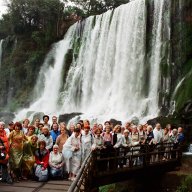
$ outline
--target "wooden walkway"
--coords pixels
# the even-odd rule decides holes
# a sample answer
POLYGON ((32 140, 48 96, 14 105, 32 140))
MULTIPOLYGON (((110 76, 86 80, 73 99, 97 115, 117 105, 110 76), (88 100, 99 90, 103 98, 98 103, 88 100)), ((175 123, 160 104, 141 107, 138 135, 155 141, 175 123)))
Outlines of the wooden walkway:
POLYGON ((21 181, 18 183, 14 183, 11 185, 4 183, 0 182, 0 192, 67 192, 71 184, 71 182, 66 180, 52 180, 45 182, 39 182, 33 181, 27 180, 29 181, 21 181))
POLYGON ((152 151, 150 146, 146 145, 141 148, 138 146, 133 146, 130 148, 120 148, 113 150, 109 153, 105 153, 99 150, 91 152, 87 157, 82 164, 78 174, 73 182, 66 180, 50 180, 46 182, 27 181, 23 181, 9 185, 4 183, 0 183, 0 192, 66 192, 85 192, 98 191, 98 187, 105 185, 139 177, 146 177, 152 178, 154 175, 174 170, 177 167, 181 165, 181 157, 182 159, 181 147, 174 148, 173 142, 161 145, 156 145, 152 151))
POLYGON ((141 178, 146 177, 151 178, 156 175, 175 170, 175 168, 181 166, 181 161, 182 155, 180 146, 175 147, 174 143, 165 143, 161 144, 154 145, 144 145, 132 146, 131 148, 127 148, 121 147, 115 150, 108 151, 107 154, 105 151, 99 150, 91 152, 89 156, 85 159, 75 179, 69 188, 68 192, 87 192, 98 191, 99 186, 102 186, 127 180, 140 177, 141 178))

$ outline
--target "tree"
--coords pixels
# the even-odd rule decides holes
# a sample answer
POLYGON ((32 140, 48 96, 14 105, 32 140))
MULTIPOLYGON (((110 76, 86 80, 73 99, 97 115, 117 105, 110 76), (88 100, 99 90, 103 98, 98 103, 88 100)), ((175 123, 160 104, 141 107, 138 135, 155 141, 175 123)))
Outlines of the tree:
POLYGON ((64 10, 64 4, 59 0, 10 0, 7 5, 8 5, 8 13, 4 15, 0 21, 0 36, 4 37, 5 36, 13 34, 20 35, 28 36, 29 38, 31 35, 35 42, 37 39, 39 45, 45 44, 44 46, 48 45, 55 41, 61 35, 59 32, 60 27, 63 20, 64 10))
MULTIPOLYGON (((57 35, 58 29, 58 22, 62 19, 63 15, 64 8, 64 4, 59 1, 61 0, 10 0, 7 5, 8 5, 8 13, 6 17, 10 17, 10 24, 12 25, 13 31, 17 34, 29 33, 36 30, 46 31, 49 28, 51 32, 55 31, 57 35)), ((7 19, 5 21, 5 16, 4 16, 1 22, 5 22, 7 19)))
POLYGON ((92 15, 100 14, 110 9, 113 9, 122 4, 128 3, 130 1, 128 0, 90 0, 86 1, 82 0, 64 0, 64 1, 66 4, 70 2, 74 3, 77 7, 82 9, 86 14, 87 16, 92 15))

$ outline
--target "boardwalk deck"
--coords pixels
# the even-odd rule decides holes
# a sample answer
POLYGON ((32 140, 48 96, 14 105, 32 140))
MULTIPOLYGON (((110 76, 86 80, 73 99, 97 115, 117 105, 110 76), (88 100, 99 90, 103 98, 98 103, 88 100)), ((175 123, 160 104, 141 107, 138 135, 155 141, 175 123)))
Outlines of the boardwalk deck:
POLYGON ((33 181, 27 180, 29 181, 22 181, 18 183, 15 183, 11 185, 4 183, 0 183, 0 192, 62 192, 67 192, 69 187, 71 184, 71 182, 66 180, 52 180, 45 182, 39 182, 33 181))

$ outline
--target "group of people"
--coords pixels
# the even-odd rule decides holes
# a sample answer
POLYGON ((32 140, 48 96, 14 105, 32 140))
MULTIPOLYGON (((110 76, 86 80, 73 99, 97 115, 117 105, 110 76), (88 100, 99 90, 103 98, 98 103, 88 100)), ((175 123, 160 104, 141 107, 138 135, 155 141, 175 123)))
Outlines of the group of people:
MULTIPOLYGON (((36 118, 33 123, 30 123, 29 119, 25 119, 22 123, 18 122, 10 122, 7 129, 4 122, 0 122, 0 161, 2 181, 8 183, 17 182, 31 178, 41 181, 46 181, 49 177, 56 178, 60 177, 63 178, 66 173, 69 180, 74 180, 82 163, 91 151, 102 151, 104 157, 108 157, 111 152, 116 151, 121 147, 128 148, 135 146, 146 144, 148 145, 171 142, 176 144, 181 143, 184 141, 183 129, 180 127, 172 130, 170 123, 163 130, 158 122, 154 128, 150 125, 135 125, 131 122, 127 122, 124 127, 120 125, 113 126, 110 121, 106 121, 104 125, 95 123, 91 126, 89 120, 81 120, 76 124, 70 124, 68 128, 64 122, 58 123, 58 120, 56 116, 52 116, 52 124, 49 123, 50 120, 48 115, 44 115, 41 123, 40 118, 36 118)), ((109 161, 109 169, 114 168, 112 164, 109 161)), ((102 164, 106 167, 105 163, 102 164)))

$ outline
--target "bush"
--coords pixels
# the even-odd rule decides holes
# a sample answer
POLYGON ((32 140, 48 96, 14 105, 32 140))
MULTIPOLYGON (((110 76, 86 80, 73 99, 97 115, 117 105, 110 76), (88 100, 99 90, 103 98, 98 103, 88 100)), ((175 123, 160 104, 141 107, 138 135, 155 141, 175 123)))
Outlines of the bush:
POLYGON ((178 188, 176 192, 191 192, 192 190, 192 175, 188 175, 182 182, 180 186, 178 188))

